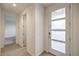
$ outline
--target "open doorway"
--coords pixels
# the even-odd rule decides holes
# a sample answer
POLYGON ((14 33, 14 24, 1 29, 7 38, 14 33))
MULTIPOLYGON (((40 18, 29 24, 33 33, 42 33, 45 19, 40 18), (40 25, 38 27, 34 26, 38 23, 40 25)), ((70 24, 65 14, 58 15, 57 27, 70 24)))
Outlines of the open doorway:
POLYGON ((5 26, 4 24, 5 28, 5 34, 4 32, 5 37, 4 42, 4 46, 16 43, 16 17, 14 16, 5 16, 4 18, 5 26))

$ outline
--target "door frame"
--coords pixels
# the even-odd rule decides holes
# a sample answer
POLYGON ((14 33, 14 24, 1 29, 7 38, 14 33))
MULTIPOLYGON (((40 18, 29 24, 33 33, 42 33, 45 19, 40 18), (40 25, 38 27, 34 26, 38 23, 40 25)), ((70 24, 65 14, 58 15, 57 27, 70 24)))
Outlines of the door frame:
POLYGON ((26 41, 25 43, 26 40, 26 36, 27 38, 26 33, 27 33, 26 30, 26 25, 25 27, 27 18, 26 12, 23 16, 23 36, 24 34, 23 39, 23 46, 26 47, 26 41))
MULTIPOLYGON (((50 10, 47 12, 49 12, 48 16, 50 16, 48 18, 49 22, 48 26, 49 25, 48 30, 48 32, 50 32, 50 29, 49 29, 51 26, 50 27, 51 19, 51 12, 58 9, 62 8, 66 8, 66 22, 67 20, 66 25, 66 29, 67 27, 66 32, 67 30, 66 35, 66 45, 67 43, 66 48, 66 54, 60 53, 62 54, 55 52, 53 49, 53 52, 50 48, 51 46, 50 42, 51 44, 50 35, 48 37, 48 52, 50 52, 51 53, 59 56, 60 54, 60 56, 67 55, 65 56, 69 55, 67 56, 71 55, 71 48, 70 50, 71 46, 71 35, 70 37, 71 33, 70 35, 71 31, 70 27, 71 17, 70 18, 71 14, 70 9, 71 11, 70 6, 72 5, 68 4, 56 4, 56 6, 49 7, 50 10)), ((48 34, 49 34, 50 33, 48 33, 48 34)))
MULTIPOLYGON (((24 21, 27 23, 26 20, 27 22, 27 14, 25 9, 24 12, 20 15, 19 26, 19 33, 20 31, 19 35, 20 39, 19 37, 19 44, 22 48, 24 44, 23 42, 24 40, 23 36, 24 28, 23 30, 23 25, 25 26, 25 24, 23 24, 20 23, 24 21), (23 16, 26 15, 26 19, 23 19, 23 16)), ((27 26, 27 25, 26 24, 26 26, 27 26)), ((25 32, 26 32, 26 31, 25 30, 25 32)), ((27 35, 27 34, 26 33, 26 35, 27 35)), ((26 38, 27 38, 27 37, 26 36, 26 38)))

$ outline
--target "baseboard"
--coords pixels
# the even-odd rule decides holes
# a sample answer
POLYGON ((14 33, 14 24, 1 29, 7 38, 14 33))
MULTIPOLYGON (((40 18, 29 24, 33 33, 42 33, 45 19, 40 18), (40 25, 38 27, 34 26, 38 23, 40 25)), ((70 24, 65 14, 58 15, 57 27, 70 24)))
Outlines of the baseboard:
POLYGON ((57 56, 49 51, 44 50, 43 54, 45 51, 45 53, 49 53, 53 55, 53 56, 57 56))
POLYGON ((28 51, 26 52, 31 56, 32 56, 28 51))
POLYGON ((29 51, 27 49, 27 53, 31 56, 34 56, 34 54, 33 54, 29 51))
POLYGON ((31 53, 31 52, 27 50, 27 53, 31 56, 40 56, 44 51, 39 52, 41 53, 35 54, 35 55, 31 53))
POLYGON ((52 54, 53 56, 57 56, 49 51, 48 53, 52 54))
POLYGON ((42 51, 39 53, 35 55, 33 54, 29 51, 26 52, 31 56, 39 56, 43 53, 46 52, 44 53, 49 53, 54 56, 57 56, 48 51, 44 50, 45 51, 42 51))
POLYGON ((41 53, 36 54, 36 56, 40 56, 44 51, 39 52, 41 53))

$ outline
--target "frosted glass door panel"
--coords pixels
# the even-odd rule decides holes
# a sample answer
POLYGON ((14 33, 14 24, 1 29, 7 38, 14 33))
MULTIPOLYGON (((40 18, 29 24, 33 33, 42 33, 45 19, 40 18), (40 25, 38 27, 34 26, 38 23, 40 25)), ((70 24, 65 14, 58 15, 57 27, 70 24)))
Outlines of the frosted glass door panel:
POLYGON ((57 39, 55 40, 65 41, 65 31, 51 31, 51 39, 57 39))
POLYGON ((51 29, 65 29, 65 20, 60 20, 56 21, 52 21, 51 24, 51 29))
POLYGON ((65 16, 65 8, 64 8, 57 10, 53 12, 52 13, 51 19, 54 20, 60 18, 64 18, 65 16))
POLYGON ((65 44, 60 42, 54 41, 52 39, 51 44, 52 45, 51 48, 63 53, 65 53, 65 44))
POLYGON ((51 31, 50 30, 51 33, 50 38, 51 36, 51 48, 54 54, 54 52, 55 52, 59 54, 67 52, 66 51, 65 47, 66 49, 65 44, 66 46, 66 20, 65 16, 66 18, 65 13, 65 8, 62 8, 51 12, 51 25, 50 23, 51 27, 51 30, 50 28, 51 31))

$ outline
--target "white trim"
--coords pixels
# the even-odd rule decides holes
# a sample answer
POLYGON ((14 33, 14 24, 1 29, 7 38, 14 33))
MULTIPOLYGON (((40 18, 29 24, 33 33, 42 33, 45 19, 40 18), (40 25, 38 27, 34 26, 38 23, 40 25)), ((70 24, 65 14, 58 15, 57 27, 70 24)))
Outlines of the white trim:
POLYGON ((38 56, 44 52, 45 51, 42 51, 37 54, 34 56, 38 56))
POLYGON ((34 55, 29 51, 27 49, 27 53, 28 53, 32 56, 34 55))

